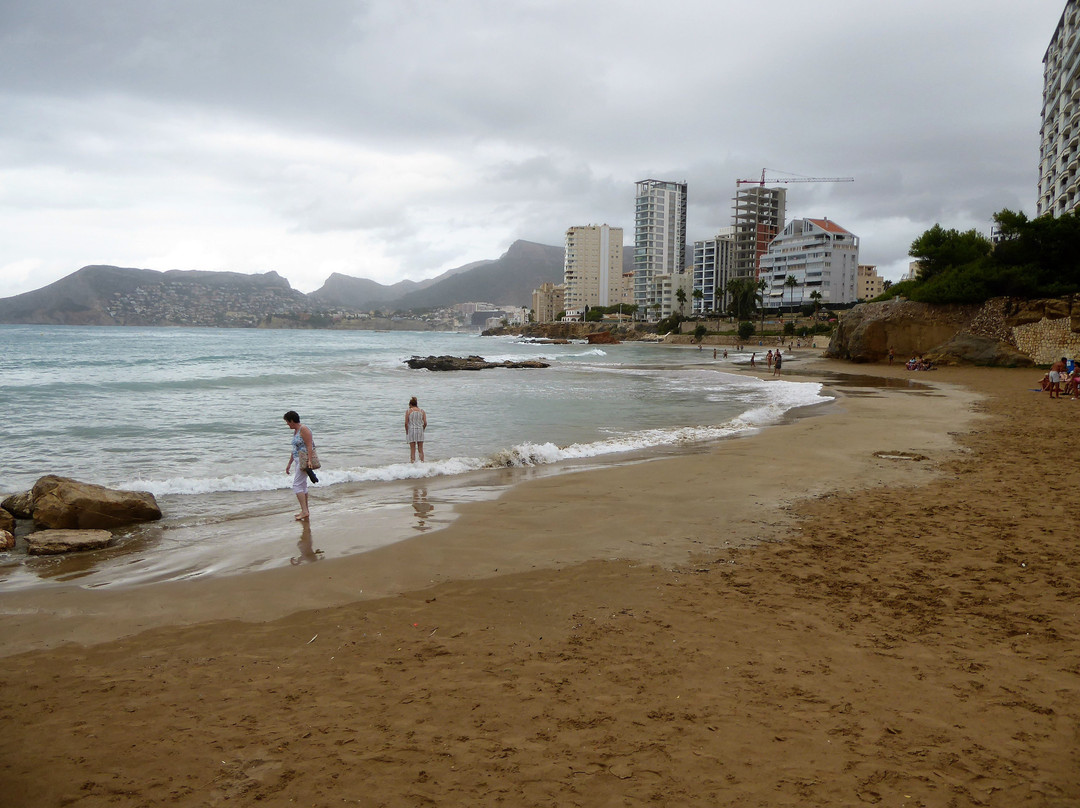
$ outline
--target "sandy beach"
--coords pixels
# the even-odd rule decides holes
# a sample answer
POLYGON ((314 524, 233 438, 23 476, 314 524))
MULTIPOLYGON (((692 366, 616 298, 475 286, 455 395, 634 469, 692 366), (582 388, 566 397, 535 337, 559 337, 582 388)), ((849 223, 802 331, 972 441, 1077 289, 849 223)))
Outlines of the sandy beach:
POLYGON ((4 806, 274 805, 741 806, 1072 806, 1080 803, 1080 580, 1069 496, 1078 489, 1067 443, 1080 403, 1033 393, 1036 370, 947 369, 931 372, 808 361, 793 378, 822 379, 837 397, 823 412, 694 454, 604 469, 547 476, 512 487, 496 501, 465 503, 446 528, 361 555, 252 574, 114 591, 65 590, 0 593, 0 792, 4 806))

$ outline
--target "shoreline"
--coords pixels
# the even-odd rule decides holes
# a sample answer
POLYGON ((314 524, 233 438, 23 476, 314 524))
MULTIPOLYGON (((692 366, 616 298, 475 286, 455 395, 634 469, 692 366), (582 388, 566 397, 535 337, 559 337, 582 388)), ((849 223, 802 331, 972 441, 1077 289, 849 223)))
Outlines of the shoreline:
MULTIPOLYGON (((889 391, 879 373, 851 373, 850 366, 808 356, 788 374, 800 381, 819 381, 835 400, 808 408, 808 414, 789 412, 782 422, 692 452, 667 455, 644 454, 641 459, 582 470, 569 467, 483 470, 473 479, 428 482, 428 489, 450 491, 450 513, 440 529, 415 535, 405 505, 361 515, 340 507, 325 524, 293 529, 285 519, 292 509, 248 520, 242 531, 252 542, 268 530, 295 564, 180 580, 112 587, 43 586, 0 592, 0 656, 51 648, 62 642, 102 643, 152 628, 221 619, 263 622, 307 609, 394 596, 453 580, 472 580, 538 569, 557 569, 592 560, 619 558, 641 563, 677 564, 698 547, 674 535, 654 537, 658 513, 679 532, 709 530, 714 519, 712 512, 696 513, 699 495, 722 500, 727 546, 744 546, 782 529, 789 504, 824 492, 887 484, 928 473, 931 463, 913 469, 871 458, 873 450, 908 451, 939 459, 953 447, 937 403, 921 403, 904 416, 907 439, 877 444, 873 428, 880 411, 898 415, 902 409, 890 397, 911 395, 907 386, 889 391), (366 541, 352 536, 356 524, 395 536, 342 556, 317 558, 314 550, 366 541), (616 511, 604 520, 610 529, 597 537, 586 526, 577 530, 555 527, 560 521, 584 525, 600 510, 616 511), (651 518, 642 523, 638 509, 659 481, 665 481, 651 518), (834 441, 864 448, 859 459, 838 457, 827 445, 834 441), (793 469, 785 457, 787 444, 800 445, 811 441, 793 469), (683 493, 680 487, 701 485, 707 475, 709 491, 683 493), (865 389, 838 380, 837 373, 866 383, 865 389), (727 474, 722 464, 743 464, 741 470, 727 474), (143 605, 136 615, 129 612, 132 597, 143 605), (625 494, 607 503, 613 486, 625 494), (756 465, 772 471, 749 470, 756 465)), ((742 367, 723 371, 769 378, 765 369, 742 367)), ((404 491, 419 481, 397 481, 386 486, 404 491)), ((919 384, 915 396, 931 394, 919 384)))

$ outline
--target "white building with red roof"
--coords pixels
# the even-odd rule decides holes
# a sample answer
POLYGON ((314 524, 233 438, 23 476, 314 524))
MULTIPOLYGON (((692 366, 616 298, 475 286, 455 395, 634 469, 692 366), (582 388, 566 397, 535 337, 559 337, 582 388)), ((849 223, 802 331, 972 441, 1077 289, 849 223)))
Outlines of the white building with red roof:
POLYGON ((771 241, 767 250, 760 260, 759 278, 767 283, 763 293, 764 304, 767 308, 814 303, 817 298, 822 305, 856 302, 858 291, 859 239, 849 231, 828 219, 801 218, 790 221, 782 233, 771 241), (820 293, 820 299, 812 296, 815 291, 820 293))

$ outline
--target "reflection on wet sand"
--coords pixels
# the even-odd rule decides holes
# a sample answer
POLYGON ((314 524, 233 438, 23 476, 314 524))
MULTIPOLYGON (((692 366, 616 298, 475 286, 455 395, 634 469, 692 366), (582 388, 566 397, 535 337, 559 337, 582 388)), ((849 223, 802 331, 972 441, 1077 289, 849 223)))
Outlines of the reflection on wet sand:
POLYGON ((413 492, 413 506, 416 516, 417 522, 412 529, 422 532, 430 530, 431 526, 427 523, 431 515, 434 510, 434 506, 429 503, 428 497, 427 487, 414 487, 413 492))
POLYGON ((290 558, 290 562, 293 566, 316 561, 323 559, 323 550, 313 549, 313 543, 310 522, 305 520, 302 524, 302 530, 301 537, 297 544, 300 556, 290 558))

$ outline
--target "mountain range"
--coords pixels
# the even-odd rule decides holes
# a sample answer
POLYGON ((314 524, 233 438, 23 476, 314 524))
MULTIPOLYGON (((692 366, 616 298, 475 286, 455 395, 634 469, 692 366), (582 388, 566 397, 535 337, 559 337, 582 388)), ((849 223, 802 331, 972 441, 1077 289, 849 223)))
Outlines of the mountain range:
POLYGON ((545 282, 562 283, 564 248, 518 240, 499 258, 472 262, 425 281, 403 281, 390 285, 334 272, 320 289, 307 295, 291 288, 289 281, 273 271, 260 274, 182 270, 159 271, 99 265, 87 266, 41 289, 0 299, 0 323, 95 325, 142 325, 251 326, 272 314, 300 314, 324 311, 415 310, 441 308, 472 301, 529 307, 533 290, 545 282))

